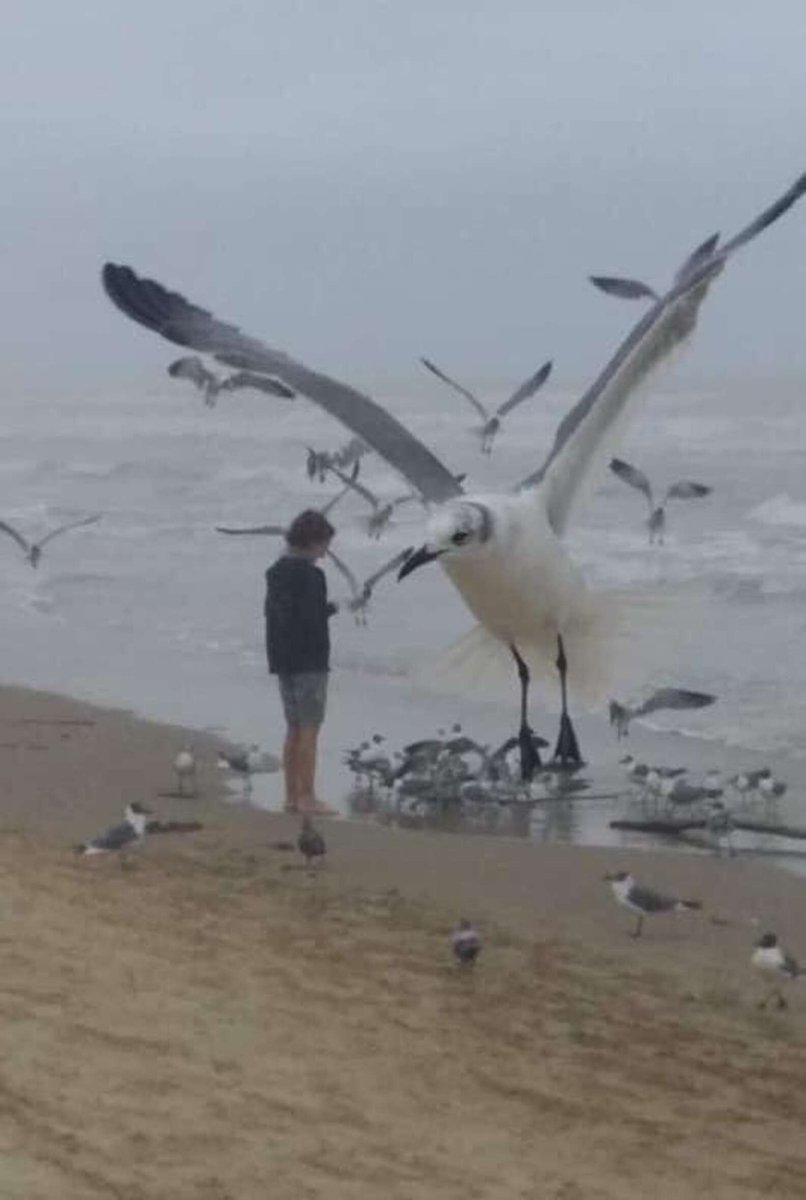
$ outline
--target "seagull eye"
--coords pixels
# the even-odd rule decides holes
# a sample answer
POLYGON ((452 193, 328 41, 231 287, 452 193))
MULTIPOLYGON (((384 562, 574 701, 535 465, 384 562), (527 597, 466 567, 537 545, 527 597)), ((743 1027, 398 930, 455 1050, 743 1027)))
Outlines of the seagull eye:
POLYGON ((456 545, 460 545, 467 541, 469 534, 467 531, 457 531, 451 538, 452 543, 456 545))

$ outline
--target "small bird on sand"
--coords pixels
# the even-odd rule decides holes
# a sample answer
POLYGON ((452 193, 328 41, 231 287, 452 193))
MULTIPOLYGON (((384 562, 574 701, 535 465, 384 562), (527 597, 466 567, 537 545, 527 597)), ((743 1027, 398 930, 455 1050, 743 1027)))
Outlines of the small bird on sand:
POLYGON ((451 934, 451 947, 458 964, 462 967, 472 967, 480 953, 481 945, 480 936, 469 920, 462 918, 451 934))
POLYGON ((765 1009, 769 1001, 775 997, 777 1009, 784 1009, 789 1006, 782 990, 782 981, 792 983, 804 973, 795 958, 788 954, 781 945, 776 934, 768 931, 757 942, 751 957, 752 965, 775 981, 766 997, 759 1003, 758 1007, 765 1009))
POLYGON ((641 936, 644 917, 670 911, 697 910, 702 907, 701 902, 666 896, 636 883, 633 877, 626 870, 604 875, 604 880, 610 882, 614 898, 621 904, 637 915, 637 926, 630 936, 637 937, 641 936))
POLYGON ((195 797, 197 793, 196 774, 196 762, 190 745, 185 745, 175 757, 173 767, 177 781, 177 790, 180 795, 185 795, 185 783, 187 782, 190 790, 189 794, 195 797))
POLYGON ((652 489, 648 478, 641 470, 618 458, 614 458, 609 462, 610 470, 624 482, 642 492, 646 497, 649 508, 647 523, 650 545, 656 541, 663 544, 666 527, 666 504, 673 499, 698 499, 709 495, 713 489, 705 485, 689 480, 681 480, 669 486, 660 502, 655 504, 652 489))
POLYGON ((503 418, 517 406, 537 392, 549 377, 552 367, 551 361, 546 362, 491 413, 476 395, 449 377, 429 359, 421 357, 420 362, 434 375, 468 400, 482 420, 482 424, 472 429, 481 439, 481 452, 490 455, 493 442, 500 429, 503 418))
POLYGON ((153 811, 138 802, 134 802, 126 807, 123 822, 112 827, 84 843, 75 846, 76 852, 85 856, 116 852, 120 853, 122 862, 124 853, 138 847, 143 841, 146 831, 148 815, 153 811))
POLYGON ((324 860, 327 850, 325 841, 321 833, 314 827, 310 817, 306 816, 302 820, 301 828, 297 841, 298 848, 305 859, 306 866, 310 868, 313 861, 318 858, 324 860))
POLYGON ((611 699, 609 706, 609 719, 611 726, 615 727, 618 741, 628 736, 630 721, 656 711, 669 710, 687 710, 703 708, 715 703, 717 697, 703 692, 668 687, 656 690, 646 701, 634 707, 627 706, 611 699))
POLYGON ((0 520, 0 531, 4 532, 11 536, 23 550, 27 561, 33 568, 37 567, 42 555, 45 546, 56 537, 70 530, 94 523, 101 519, 102 514, 96 514, 88 517, 66 523, 51 531, 36 543, 30 541, 21 534, 7 522, 0 520))
POLYGON ((168 374, 175 378, 187 379, 195 385, 202 393, 205 405, 213 408, 220 393, 249 387, 283 399, 293 399, 296 393, 287 385, 277 378, 265 375, 260 375, 248 370, 237 371, 228 376, 220 377, 208 369, 197 355, 180 357, 167 367, 168 374))

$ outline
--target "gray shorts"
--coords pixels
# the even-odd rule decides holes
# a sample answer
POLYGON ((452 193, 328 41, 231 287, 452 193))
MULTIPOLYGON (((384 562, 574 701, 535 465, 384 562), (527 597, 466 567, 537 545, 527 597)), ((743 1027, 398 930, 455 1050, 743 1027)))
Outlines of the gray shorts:
POLYGON ((328 672, 303 672, 289 675, 277 675, 286 720, 289 725, 300 726, 320 726, 324 719, 327 694, 328 672))

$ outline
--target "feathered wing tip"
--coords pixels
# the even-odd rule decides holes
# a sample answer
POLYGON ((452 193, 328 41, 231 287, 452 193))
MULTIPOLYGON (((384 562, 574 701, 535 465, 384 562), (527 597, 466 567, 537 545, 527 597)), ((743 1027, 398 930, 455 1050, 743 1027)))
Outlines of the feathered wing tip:
MULTIPOLYGON (((646 691, 659 676, 668 675, 696 638, 704 615, 705 598, 698 586, 680 585, 658 593, 651 590, 616 590, 588 592, 559 628, 548 622, 540 636, 529 643, 518 642, 518 649, 530 669, 535 705, 554 713, 560 709, 560 691, 556 665, 558 632, 562 632, 568 661, 568 690, 571 713, 582 708, 605 714, 611 696, 646 691)), ((455 695, 471 695, 477 699, 509 702, 515 711, 518 683, 514 660, 508 647, 479 624, 441 653, 412 666, 411 680, 427 689, 455 695)))

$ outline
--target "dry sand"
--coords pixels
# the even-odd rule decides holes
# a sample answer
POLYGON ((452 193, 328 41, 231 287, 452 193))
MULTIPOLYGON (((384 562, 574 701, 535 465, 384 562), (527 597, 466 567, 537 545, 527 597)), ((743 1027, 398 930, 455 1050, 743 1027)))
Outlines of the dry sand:
POLYGON ((805 881, 749 861, 719 862, 696 856, 583 849, 384 829, 347 821, 323 824, 330 848, 328 863, 316 877, 299 868, 297 855, 272 847, 296 835, 293 820, 220 803, 213 742, 198 738, 204 796, 196 801, 172 799, 171 763, 183 733, 38 693, 0 691, 3 816, 0 861, 5 970, 0 988, 0 1196, 5 1200, 246 1200, 404 1198, 607 1200, 806 1196, 806 1054, 806 985, 795 985, 789 1013, 762 1013, 754 1006, 762 990, 746 964, 753 939, 769 925, 804 954, 805 881), (113 821, 130 798, 150 801, 162 817, 203 821, 200 834, 153 836, 130 871, 109 859, 77 859, 68 846, 113 821), (626 937, 630 916, 612 904, 601 874, 627 863, 644 879, 703 900, 704 913, 658 918, 639 942, 626 937), (486 943, 477 969, 464 975, 449 961, 446 934, 462 912, 478 921, 486 943))

